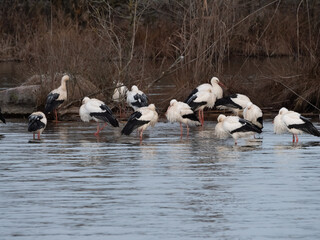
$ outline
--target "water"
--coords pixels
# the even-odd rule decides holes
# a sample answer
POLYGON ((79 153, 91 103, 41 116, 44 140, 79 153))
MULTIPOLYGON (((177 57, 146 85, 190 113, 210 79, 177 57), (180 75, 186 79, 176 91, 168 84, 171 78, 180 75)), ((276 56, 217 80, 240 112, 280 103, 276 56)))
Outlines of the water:
POLYGON ((94 135, 96 125, 79 122, 62 122, 57 125, 50 122, 40 141, 32 141, 32 135, 26 131, 27 125, 25 120, 8 119, 8 124, 0 124, 0 211, 2 216, 0 222, 1 239, 194 239, 319 239, 320 235, 319 221, 320 209, 320 144, 318 138, 307 135, 301 136, 299 144, 292 144, 290 135, 273 135, 271 121, 267 121, 261 139, 241 139, 235 147, 232 139, 219 140, 214 137, 215 122, 206 122, 204 129, 198 128, 190 130, 190 138, 180 139, 179 125, 160 122, 155 128, 147 130, 141 145, 135 133, 130 136, 120 136, 119 129, 107 127, 97 139, 94 135))

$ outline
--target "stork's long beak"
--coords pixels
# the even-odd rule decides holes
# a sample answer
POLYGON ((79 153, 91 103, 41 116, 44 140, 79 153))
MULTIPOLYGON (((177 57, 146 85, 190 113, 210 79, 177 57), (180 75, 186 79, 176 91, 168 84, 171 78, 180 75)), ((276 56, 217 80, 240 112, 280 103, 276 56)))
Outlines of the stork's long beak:
POLYGON ((219 82, 218 81, 218 85, 219 85, 224 88, 227 89, 227 88, 223 83, 219 82))

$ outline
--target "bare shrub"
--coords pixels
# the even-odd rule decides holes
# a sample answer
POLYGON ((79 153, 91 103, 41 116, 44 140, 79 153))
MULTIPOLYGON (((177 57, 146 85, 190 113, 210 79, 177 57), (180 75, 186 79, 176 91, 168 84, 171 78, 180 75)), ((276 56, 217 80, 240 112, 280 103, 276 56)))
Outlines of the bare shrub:
MULTIPOLYGON (((157 101, 153 88, 161 81, 172 81, 177 87, 167 92, 163 104, 170 98, 184 99, 191 89, 204 82, 209 82, 212 76, 216 76, 228 86, 226 94, 237 92, 246 94, 258 104, 265 106, 290 99, 289 104, 297 99, 278 90, 274 86, 279 83, 283 76, 304 75, 299 78, 293 78, 288 84, 296 85, 306 93, 306 99, 318 104, 318 88, 309 89, 305 86, 299 86, 300 81, 314 81, 319 75, 320 23, 317 17, 320 13, 318 1, 257 1, 253 0, 249 1, 236 0, 232 1, 208 0, 157 1, 149 0, 93 1, 56 1, 43 0, 35 1, 5 0, 0 9, 1 42, 0 57, 23 59, 30 64, 29 74, 45 74, 53 78, 58 73, 70 73, 77 82, 83 79, 91 81, 100 89, 96 94, 102 93, 109 102, 114 88, 119 81, 129 87, 134 83, 151 95, 151 101, 157 101), (270 71, 259 73, 266 78, 247 78, 241 73, 249 57, 268 57, 291 56, 295 58, 296 69, 291 71, 286 68, 274 70, 270 65, 270 71), (230 74, 226 72, 225 66, 239 55, 244 57, 238 72, 230 74), (278 83, 270 84, 278 79, 278 83), (269 90, 275 91, 268 95, 269 90)), ((296 106, 307 107, 303 102, 296 102, 296 106)))

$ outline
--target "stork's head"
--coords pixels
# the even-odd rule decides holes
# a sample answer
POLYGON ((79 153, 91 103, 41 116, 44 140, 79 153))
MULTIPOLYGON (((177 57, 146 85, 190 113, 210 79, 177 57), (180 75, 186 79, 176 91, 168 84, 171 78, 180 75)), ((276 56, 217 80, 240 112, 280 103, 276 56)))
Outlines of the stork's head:
POLYGON ((216 77, 212 77, 211 79, 211 83, 212 85, 217 84, 221 81, 216 77))
POLYGON ((87 103, 90 99, 89 97, 84 97, 82 101, 82 105, 83 104, 87 103))
POLYGON ((148 107, 149 109, 155 111, 156 108, 154 104, 150 104, 148 107))
POLYGON ((64 75, 61 80, 61 82, 65 82, 71 79, 70 78, 68 75, 64 75))
POLYGON ((134 84, 131 88, 131 91, 138 91, 138 87, 135 85, 134 84))
POLYGON ((177 100, 176 99, 172 99, 170 102, 170 106, 171 106, 177 102, 177 100))
POLYGON ((252 102, 248 102, 246 106, 247 109, 250 110, 252 108, 253 104, 252 102))
POLYGON ((283 107, 279 110, 279 114, 282 115, 288 112, 288 109, 284 107, 283 107))
POLYGON ((226 116, 222 114, 220 114, 217 119, 218 122, 221 122, 225 120, 226 116))

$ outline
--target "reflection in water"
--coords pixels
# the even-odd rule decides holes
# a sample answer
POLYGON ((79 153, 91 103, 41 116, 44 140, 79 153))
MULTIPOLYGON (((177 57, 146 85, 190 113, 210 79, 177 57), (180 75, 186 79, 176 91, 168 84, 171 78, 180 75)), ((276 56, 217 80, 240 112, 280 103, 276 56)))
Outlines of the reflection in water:
POLYGON ((26 239, 51 239, 60 238, 95 239, 101 236, 111 239, 238 239, 285 239, 309 237, 316 239, 320 236, 317 219, 320 212, 318 201, 320 196, 319 171, 320 144, 311 137, 307 137, 300 143, 294 145, 284 136, 273 135, 271 122, 266 121, 262 139, 242 139, 236 147, 233 139, 221 140, 215 138, 214 132, 215 123, 207 122, 204 128, 192 128, 189 138, 180 139, 180 134, 173 125, 159 122, 154 129, 148 129, 141 144, 135 133, 131 136, 121 136, 118 129, 106 127, 97 139, 93 134, 96 125, 85 125, 75 122, 49 123, 42 140, 31 141, 32 136, 26 130, 26 122, 11 120, 9 124, 1 128, 0 143, 0 206, 2 215, 0 229, 3 239, 9 239, 16 235, 26 239))

